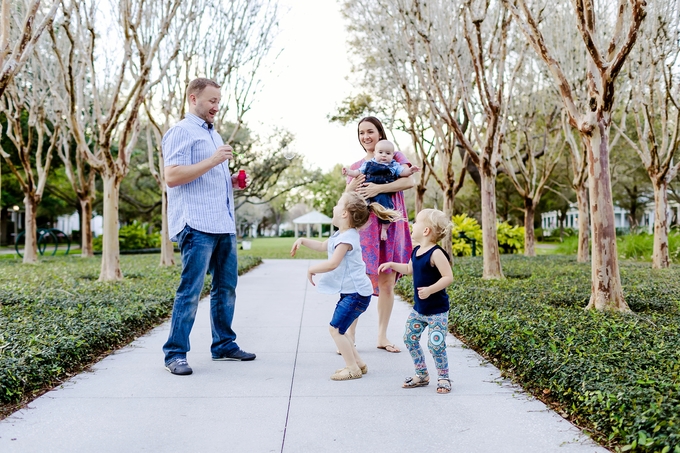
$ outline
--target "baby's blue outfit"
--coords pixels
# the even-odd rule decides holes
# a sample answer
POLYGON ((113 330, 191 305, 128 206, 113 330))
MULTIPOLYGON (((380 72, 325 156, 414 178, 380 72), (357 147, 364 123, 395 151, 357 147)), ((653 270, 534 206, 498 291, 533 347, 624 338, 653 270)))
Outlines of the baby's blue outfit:
POLYGON ((363 174, 366 174, 366 170, 369 162, 382 166, 387 167, 392 174, 394 175, 395 179, 400 176, 403 170, 402 164, 393 159, 390 163, 386 163, 378 162, 374 157, 369 161, 365 161, 358 170, 363 174))
MULTIPOLYGON (((369 161, 365 161, 361 166, 359 170, 365 177, 365 183, 385 184, 393 182, 397 180, 403 171, 402 165, 394 159, 389 163, 384 163, 378 162, 374 158, 369 161)), ((393 193, 380 193, 367 199, 369 203, 377 203, 388 209, 394 209, 393 193)), ((391 222, 388 220, 378 219, 379 223, 385 225, 391 222)))

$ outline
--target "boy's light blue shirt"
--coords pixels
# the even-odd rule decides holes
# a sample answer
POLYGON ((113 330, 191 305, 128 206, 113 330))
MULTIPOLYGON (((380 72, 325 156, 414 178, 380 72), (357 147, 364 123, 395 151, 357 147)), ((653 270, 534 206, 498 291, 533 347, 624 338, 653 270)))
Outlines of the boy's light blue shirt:
MULTIPOLYGON (((232 182, 227 160, 210 170, 192 182, 171 188, 167 187, 168 201, 168 228, 171 239, 179 234, 187 225, 201 232, 215 234, 236 233, 232 182)), ((222 138, 207 122, 195 115, 188 113, 184 119, 169 129, 163 137, 162 146, 165 166, 179 165, 184 166, 195 164, 213 155, 217 148, 223 144, 222 138)))
POLYGON ((317 284, 318 291, 325 294, 336 294, 340 293, 344 294, 357 293, 363 296, 371 296, 373 293, 373 287, 369 278, 366 274, 366 267, 362 257, 362 251, 360 241, 360 236, 356 229, 351 228, 342 233, 336 232, 330 237, 327 245, 328 257, 330 258, 339 244, 349 244, 352 248, 345 256, 338 267, 332 271, 322 274, 317 284))

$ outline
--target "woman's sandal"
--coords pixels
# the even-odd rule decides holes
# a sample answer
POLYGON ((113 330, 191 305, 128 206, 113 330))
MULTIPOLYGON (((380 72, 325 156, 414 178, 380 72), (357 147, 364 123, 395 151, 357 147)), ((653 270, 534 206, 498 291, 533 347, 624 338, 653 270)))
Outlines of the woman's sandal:
POLYGON ((377 346, 378 349, 381 349, 391 353, 400 353, 401 351, 393 344, 388 344, 384 346, 377 346))
POLYGON ((421 387, 429 385, 429 377, 427 376, 424 377, 416 376, 414 377, 407 377, 404 382, 402 386, 404 388, 414 388, 421 387))
POLYGON ((446 394, 450 393, 451 389, 451 383, 450 379, 440 379, 438 380, 437 389, 437 393, 442 394, 446 394))
MULTIPOLYGON (((362 367, 360 367, 360 372, 361 370, 362 375, 364 375, 368 373, 368 368, 366 364, 362 367)), ((339 373, 345 369, 347 369, 347 367, 339 369, 338 369, 334 372, 339 373)))
POLYGON ((338 381, 350 380, 362 378, 362 372, 354 373, 346 368, 343 368, 331 376, 331 380, 338 381))

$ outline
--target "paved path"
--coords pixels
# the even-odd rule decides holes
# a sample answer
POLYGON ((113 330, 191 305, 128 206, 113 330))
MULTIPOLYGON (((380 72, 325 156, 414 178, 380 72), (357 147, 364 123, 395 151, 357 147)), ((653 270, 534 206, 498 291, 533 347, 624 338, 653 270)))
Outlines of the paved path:
MULTIPOLYGON (((202 301, 191 338, 192 350, 187 357, 195 373, 187 377, 174 376, 164 370, 161 347, 168 335, 167 323, 96 364, 91 371, 81 374, 0 422, 0 452, 277 452, 360 452, 364 453, 429 451, 452 452, 606 452, 569 423, 501 378, 498 371, 451 336, 447 339, 453 390, 449 395, 436 395, 435 385, 414 389, 401 389, 402 379, 413 372, 412 362, 401 341, 403 325, 410 307, 397 299, 388 336, 405 351, 394 355, 375 348, 377 317, 374 302, 360 320, 356 343, 370 370, 361 380, 334 382, 328 377, 343 364, 327 331, 336 297, 321 295, 305 281, 309 260, 265 260, 264 264, 240 278, 235 326, 240 346, 259 355, 254 362, 212 362, 209 350, 210 338, 208 303, 202 301)), ((433 375, 437 372, 428 354, 428 364, 433 375)))

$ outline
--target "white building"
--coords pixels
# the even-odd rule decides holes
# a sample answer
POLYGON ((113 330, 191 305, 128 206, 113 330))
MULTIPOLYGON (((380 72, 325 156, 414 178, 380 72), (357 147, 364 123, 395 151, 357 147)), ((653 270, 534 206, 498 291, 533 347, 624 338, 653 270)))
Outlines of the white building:
MULTIPOLYGON (((57 222, 55 228, 70 236, 74 230, 80 230, 80 218, 77 212, 69 216, 66 215, 57 217, 57 222)), ((94 238, 103 235, 103 219, 101 215, 95 215, 91 220, 91 227, 94 238)))
MULTIPOLYGON (((550 235, 551 231, 559 227, 559 211, 549 211, 541 214, 541 226, 544 236, 550 235)), ((645 228, 649 233, 653 233, 655 215, 653 203, 646 205, 639 226, 641 228, 645 228)), ((615 228, 630 228, 630 212, 616 205, 614 206, 615 228)), ((563 227, 567 228, 578 229, 578 211, 575 203, 572 203, 566 214, 563 227)), ((680 204, 670 200, 668 212, 669 220, 669 227, 672 225, 680 225, 680 204)))

